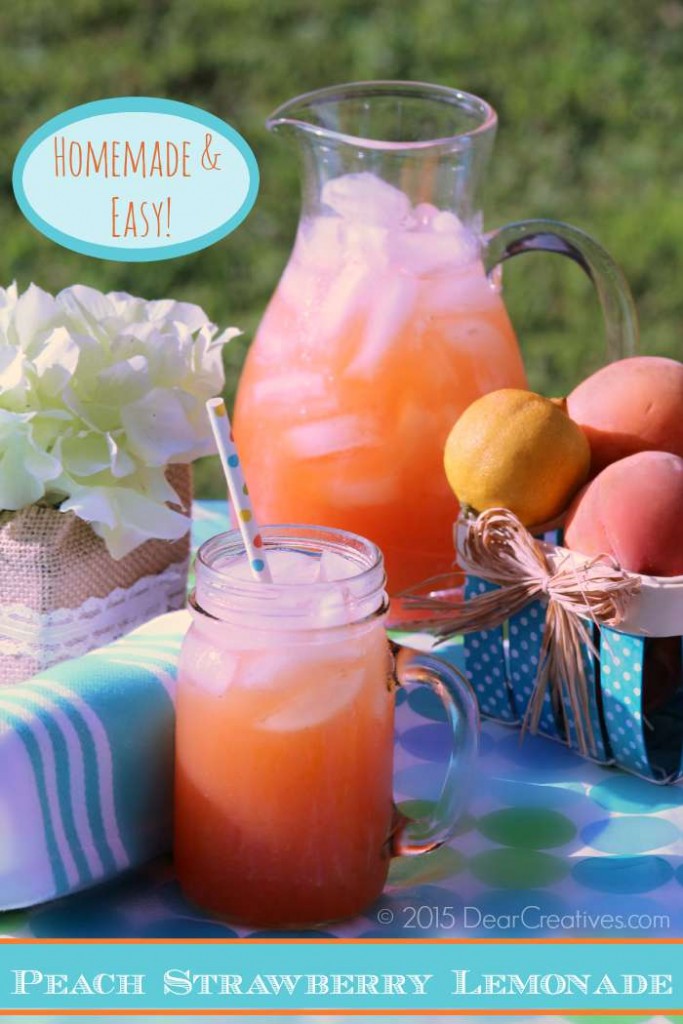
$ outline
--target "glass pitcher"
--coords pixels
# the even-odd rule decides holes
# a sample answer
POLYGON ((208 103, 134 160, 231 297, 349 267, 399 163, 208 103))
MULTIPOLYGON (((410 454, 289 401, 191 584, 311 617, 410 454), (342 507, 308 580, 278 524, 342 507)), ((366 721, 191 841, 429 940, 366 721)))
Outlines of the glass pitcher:
POLYGON ((583 268, 596 286, 606 321, 608 352, 612 358, 633 351, 637 328, 631 296, 622 275, 607 253, 587 235, 565 224, 543 220, 524 221, 483 235, 479 194, 496 131, 497 114, 483 99, 454 89, 417 83, 367 82, 328 88, 294 99, 274 112, 267 126, 297 141, 303 161, 303 207, 293 252, 262 321, 244 367, 235 409, 235 431, 258 518, 265 522, 314 522, 370 537, 385 553, 390 592, 394 594, 422 579, 448 571, 452 560, 452 527, 458 507, 443 475, 442 452, 448 432, 462 411, 481 394, 503 387, 526 387, 525 372, 515 335, 501 297, 499 263, 518 253, 540 249, 569 256, 583 268))

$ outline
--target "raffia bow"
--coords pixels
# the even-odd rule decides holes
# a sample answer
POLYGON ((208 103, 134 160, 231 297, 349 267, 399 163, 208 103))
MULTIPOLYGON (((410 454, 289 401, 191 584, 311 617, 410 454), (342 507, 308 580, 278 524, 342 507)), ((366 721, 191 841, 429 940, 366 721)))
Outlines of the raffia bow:
POLYGON ((610 556, 602 555, 578 564, 569 554, 550 559, 551 547, 535 540, 514 514, 503 508, 493 508, 482 513, 475 519, 460 518, 456 528, 458 564, 466 572, 495 584, 499 587, 458 604, 439 595, 405 596, 406 605, 434 612, 414 624, 440 637, 495 628, 532 601, 540 599, 547 604, 537 675, 522 727, 534 732, 538 726, 549 686, 554 705, 561 709, 567 704, 571 709, 580 753, 596 756, 597 752, 590 711, 589 695, 583 653, 586 648, 596 656, 590 625, 618 626, 623 620, 629 603, 640 588, 640 577, 624 572, 610 556))

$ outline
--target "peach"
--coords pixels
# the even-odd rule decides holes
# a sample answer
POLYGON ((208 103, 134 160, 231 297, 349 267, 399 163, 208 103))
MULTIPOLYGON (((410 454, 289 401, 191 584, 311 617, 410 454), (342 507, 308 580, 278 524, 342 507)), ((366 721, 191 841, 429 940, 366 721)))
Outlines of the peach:
POLYGON ((652 450, 664 451, 683 457, 683 363, 665 357, 644 356, 625 359, 607 365, 577 386, 566 400, 569 416, 582 427, 591 447, 591 474, 595 475, 607 465, 639 451, 652 450))
POLYGON ((569 509, 565 527, 565 546, 589 556, 605 553, 613 556, 624 569, 648 575, 667 576, 683 575, 683 458, 669 453, 649 451, 635 454, 611 464, 579 492, 569 509))

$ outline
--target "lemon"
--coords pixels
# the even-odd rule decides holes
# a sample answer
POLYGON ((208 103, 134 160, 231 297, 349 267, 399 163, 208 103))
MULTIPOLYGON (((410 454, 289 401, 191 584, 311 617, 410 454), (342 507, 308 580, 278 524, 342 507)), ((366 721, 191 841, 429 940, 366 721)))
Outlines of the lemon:
POLYGON ((581 429, 566 413, 564 400, 551 400, 532 392, 518 389, 501 389, 485 395, 470 405, 453 426, 445 445, 444 466, 449 483, 460 503, 480 512, 493 507, 505 507, 511 511, 528 527, 555 519, 564 511, 589 474, 590 450, 587 439, 581 429))

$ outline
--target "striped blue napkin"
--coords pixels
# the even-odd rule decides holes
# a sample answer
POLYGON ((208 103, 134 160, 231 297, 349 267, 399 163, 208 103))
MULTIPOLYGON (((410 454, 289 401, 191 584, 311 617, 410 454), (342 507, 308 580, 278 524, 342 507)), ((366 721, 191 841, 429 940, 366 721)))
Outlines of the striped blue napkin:
POLYGON ((24 907, 70 893, 112 877, 171 848, 175 676, 180 644, 189 623, 189 613, 180 611, 158 617, 115 642, 77 659, 58 664, 24 683, 0 689, 0 911, 24 907))

